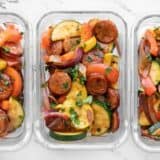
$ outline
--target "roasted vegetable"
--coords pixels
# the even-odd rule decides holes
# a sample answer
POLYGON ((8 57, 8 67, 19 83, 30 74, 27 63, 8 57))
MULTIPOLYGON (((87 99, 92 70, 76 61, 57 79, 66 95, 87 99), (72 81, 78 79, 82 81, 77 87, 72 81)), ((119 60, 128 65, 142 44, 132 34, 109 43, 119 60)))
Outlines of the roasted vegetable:
POLYGON ((51 36, 51 40, 53 41, 62 40, 68 37, 75 37, 80 36, 80 34, 81 24, 79 22, 72 20, 67 20, 62 22, 61 22, 55 26, 52 32, 51 36))
POLYGON ((82 46, 84 50, 84 52, 87 52, 94 48, 96 45, 96 38, 94 36, 92 37, 83 43, 82 46))
POLYGON ((79 62, 80 62, 81 58, 82 58, 83 52, 82 48, 78 48, 74 51, 71 51, 61 56, 53 55, 52 55, 48 57, 47 58, 46 62, 50 63, 54 66, 58 68, 72 67, 73 66, 79 62))
POLYGON ((150 134, 154 136, 158 136, 159 138, 160 134, 160 122, 156 123, 149 128, 148 130, 150 134))
POLYGON ((94 113, 94 119, 93 123, 91 127, 91 133, 93 136, 97 136, 101 135, 105 133, 109 130, 111 123, 111 118, 109 109, 107 109, 106 105, 105 107, 103 103, 99 103, 99 101, 94 101, 96 102, 93 102, 92 106, 94 113))
POLYGON ((9 102, 9 108, 7 114, 8 112, 8 115, 12 128, 15 129, 21 126, 22 123, 24 119, 25 114, 24 116, 24 111, 22 105, 17 100, 12 97, 10 97, 9 102))
POLYGON ((0 60, 0 71, 4 70, 6 68, 7 64, 7 62, 5 60, 1 59, 0 60))
POLYGON ((53 138, 57 140, 64 141, 71 141, 80 140, 86 137, 87 133, 86 135, 86 132, 81 131, 73 132, 56 132, 50 131, 50 136, 53 138))
POLYGON ((156 88, 150 77, 145 77, 147 78, 141 78, 141 83, 144 90, 145 94, 149 96, 153 95, 156 91, 156 88))
POLYGON ((158 46, 156 40, 154 36, 154 32, 152 30, 148 29, 145 33, 145 37, 149 43, 150 45, 150 52, 153 56, 157 56, 158 54, 158 46))
POLYGON ((105 64, 109 66, 110 66, 112 62, 113 54, 111 53, 105 53, 104 56, 104 64, 105 64))
POLYGON ((150 75, 151 79, 156 86, 160 81, 160 66, 156 61, 152 61, 151 67, 149 75, 150 75))
POLYGON ((148 120, 148 116, 147 118, 145 111, 144 113, 144 109, 143 106, 140 106, 139 109, 139 120, 138 121, 140 126, 150 126, 151 124, 152 123, 148 120))

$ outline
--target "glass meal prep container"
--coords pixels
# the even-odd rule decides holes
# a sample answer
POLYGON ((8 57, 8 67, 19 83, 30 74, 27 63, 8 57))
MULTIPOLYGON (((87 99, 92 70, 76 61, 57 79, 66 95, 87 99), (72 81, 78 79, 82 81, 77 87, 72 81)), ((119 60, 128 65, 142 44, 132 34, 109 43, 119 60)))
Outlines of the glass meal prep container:
MULTIPOLYGON (((10 105, 14 103, 15 110, 13 111, 15 116, 16 114, 20 117, 17 120, 16 129, 12 131, 3 137, 0 138, 0 151, 13 151, 22 148, 29 140, 32 132, 32 128, 31 105, 31 93, 32 95, 31 89, 32 81, 28 80, 31 74, 32 68, 29 43, 30 42, 29 35, 29 27, 27 23, 23 18, 16 14, 6 12, 8 13, 0 13, 0 23, 1 25, 10 24, 10 26, 13 30, 13 24, 17 26, 19 31, 21 31, 22 35, 21 43, 23 50, 22 57, 21 55, 22 64, 21 71, 20 71, 23 76, 22 81, 23 86, 22 87, 23 91, 21 91, 22 97, 23 95, 22 106, 20 104, 18 99, 12 97, 12 101, 11 102, 9 98, 9 103, 10 105), (23 118, 23 120, 19 119, 23 118)), ((4 53, 1 52, 1 54, 5 54, 5 53, 9 54, 10 50, 6 48, 4 48, 6 52, 4 53)), ((16 96, 19 92, 18 89, 15 93, 15 94, 16 98, 18 95, 16 96)), ((11 64, 9 65, 9 63, 7 59, 8 66, 9 66, 13 66, 11 64)), ((9 68, 13 70, 16 72, 13 67, 9 68)), ((9 108, 7 112, 8 112, 10 108, 9 108)), ((2 128, 2 124, 1 122, 1 126, 2 128)), ((14 83, 15 81, 11 82, 14 83)), ((3 30, 0 31, 3 32, 3 30)))
MULTIPOLYGON (((146 36, 148 29, 154 29, 160 26, 160 15, 150 15, 141 19, 137 22, 133 28, 132 33, 132 68, 132 86, 131 105, 131 114, 132 132, 133 138, 136 144, 141 148, 146 151, 155 152, 159 152, 160 150, 160 142, 157 137, 157 140, 153 139, 153 136, 151 139, 152 134, 151 132, 151 128, 158 131, 157 124, 155 123, 148 129, 147 129, 149 133, 146 134, 149 136, 150 134, 150 137, 147 137, 141 135, 141 128, 139 124, 139 123, 143 123, 138 120, 141 112, 139 111, 138 110, 139 102, 138 93, 140 86, 140 80, 138 72, 138 50, 140 43, 140 41, 144 35, 146 36), (138 116, 138 112, 140 112, 139 114, 138 116)), ((158 63, 156 59, 154 60, 152 55, 151 60, 152 64, 151 65, 150 72, 149 74, 155 86, 155 82, 153 80, 154 77, 151 74, 151 70, 153 66, 153 63, 159 64, 158 63)), ((151 114, 147 115, 147 120, 149 115, 150 118, 151 114)), ((151 50, 150 49, 150 54, 153 54, 151 50)), ((148 94, 146 95, 150 94, 146 92, 145 94, 148 94)), ((146 114, 148 112, 144 112, 146 116, 146 114)), ((148 99, 148 103, 150 103, 149 101, 148 99)), ((142 128, 145 129, 147 128, 142 128)))
POLYGON ((44 15, 39 21, 36 27, 36 33, 35 37, 37 45, 36 51, 36 55, 35 66, 36 66, 35 73, 35 80, 34 78, 35 86, 35 97, 36 95, 35 104, 36 106, 34 128, 36 137, 41 144, 48 148, 55 149, 110 149, 114 149, 122 143, 125 139, 127 135, 128 131, 128 101, 126 97, 126 92, 125 88, 127 87, 127 70, 126 66, 127 62, 127 27, 126 23, 121 16, 115 13, 111 12, 99 12, 95 11, 91 12, 67 12, 64 11, 60 12, 51 12, 44 15), (79 22, 86 22, 92 18, 98 18, 104 20, 109 19, 115 23, 118 29, 119 34, 118 39, 120 49, 121 53, 119 64, 119 68, 120 72, 119 79, 118 84, 119 82, 120 104, 119 109, 120 125, 119 129, 114 133, 110 133, 106 135, 100 136, 91 136, 89 135, 85 138, 81 140, 75 141, 64 142, 62 141, 58 141, 50 137, 48 128, 45 125, 43 116, 42 111, 43 113, 43 96, 44 88, 40 86, 46 81, 47 77, 45 70, 45 64, 42 57, 42 50, 40 45, 41 39, 42 34, 47 27, 53 24, 56 24, 64 20, 75 20, 79 22))

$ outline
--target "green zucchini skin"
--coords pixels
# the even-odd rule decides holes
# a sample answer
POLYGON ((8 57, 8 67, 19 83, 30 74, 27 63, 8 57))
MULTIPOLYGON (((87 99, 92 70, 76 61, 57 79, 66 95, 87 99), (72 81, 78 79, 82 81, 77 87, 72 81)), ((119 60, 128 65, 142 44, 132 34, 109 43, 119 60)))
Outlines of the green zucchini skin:
POLYGON ((149 133, 150 134, 156 136, 160 136, 160 122, 159 122, 155 124, 148 129, 149 133))
POLYGON ((68 133, 56 132, 50 131, 49 134, 51 137, 57 140, 64 141, 73 141, 80 140, 86 137, 87 133, 85 132, 70 133, 66 134, 68 133))

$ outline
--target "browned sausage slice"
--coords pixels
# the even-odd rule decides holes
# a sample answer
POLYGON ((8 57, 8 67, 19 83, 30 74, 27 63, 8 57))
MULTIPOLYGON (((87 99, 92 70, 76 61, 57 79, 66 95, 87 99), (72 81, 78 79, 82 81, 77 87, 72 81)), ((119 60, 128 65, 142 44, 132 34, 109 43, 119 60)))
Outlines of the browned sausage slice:
POLYGON ((92 50, 92 51, 85 54, 84 55, 82 61, 83 64, 86 65, 97 63, 102 63, 103 61, 103 53, 101 51, 97 50, 92 50))
POLYGON ((4 111, 0 109, 0 137, 1 137, 7 134, 9 122, 7 115, 4 111))
POLYGON ((120 122, 119 115, 118 111, 114 111, 112 115, 112 124, 111 131, 113 132, 117 131, 117 130, 119 127, 120 122))
POLYGON ((95 95, 100 95, 104 94, 107 90, 107 82, 104 75, 97 73, 93 73, 89 75, 87 79, 87 89, 90 94, 95 95))
POLYGON ((10 78, 7 74, 1 73, 0 74, 0 100, 2 100, 6 99, 11 95, 13 88, 12 83, 10 78))
POLYGON ((50 77, 48 82, 48 86, 51 92, 56 95, 62 95, 66 93, 70 90, 71 86, 71 80, 70 76, 66 73, 61 71, 55 71, 50 77))
POLYGON ((10 54, 14 56, 21 56, 23 52, 23 49, 21 44, 19 43, 7 42, 6 44, 5 42, 4 48, 3 46, 4 50, 5 50, 10 54))
POLYGON ((96 37, 100 42, 105 43, 109 43, 115 40, 118 36, 118 31, 116 26, 112 21, 108 20, 105 20, 97 22, 94 28, 94 33, 96 37))
POLYGON ((62 41, 58 41, 51 43, 50 50, 50 54, 48 55, 58 55, 62 54, 63 49, 63 45, 62 41))
POLYGON ((111 109, 116 109, 119 105, 120 101, 120 97, 118 91, 114 89, 109 88, 107 92, 107 100, 111 106, 111 109))

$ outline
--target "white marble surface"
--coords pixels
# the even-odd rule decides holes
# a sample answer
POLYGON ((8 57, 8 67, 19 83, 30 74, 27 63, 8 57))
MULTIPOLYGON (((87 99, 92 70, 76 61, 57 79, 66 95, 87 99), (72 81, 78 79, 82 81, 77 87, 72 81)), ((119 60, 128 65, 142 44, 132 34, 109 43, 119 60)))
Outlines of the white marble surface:
MULTIPOLYGON (((23 16, 34 26, 37 19, 42 16, 45 12, 59 10, 111 10, 120 12, 129 23, 129 28, 131 25, 131 23, 134 23, 135 17, 139 17, 139 15, 153 12, 160 13, 160 1, 158 0, 99 0, 19 0, 19 4, 7 4, 8 11, 15 11, 23 16)), ((103 160, 107 159, 114 160, 148 160, 159 159, 160 154, 146 153, 138 148, 133 142, 130 136, 122 146, 113 152, 104 150, 102 151, 60 151, 48 150, 41 146, 35 141, 35 137, 33 136, 29 144, 19 151, 18 152, 4 153, 0 153, 0 160, 10 160, 8 159, 17 160, 45 160, 43 159, 50 160, 59 160, 68 159, 73 160, 77 159, 79 160, 81 159, 86 160, 92 158, 92 160, 98 160, 96 159, 103 160)))

